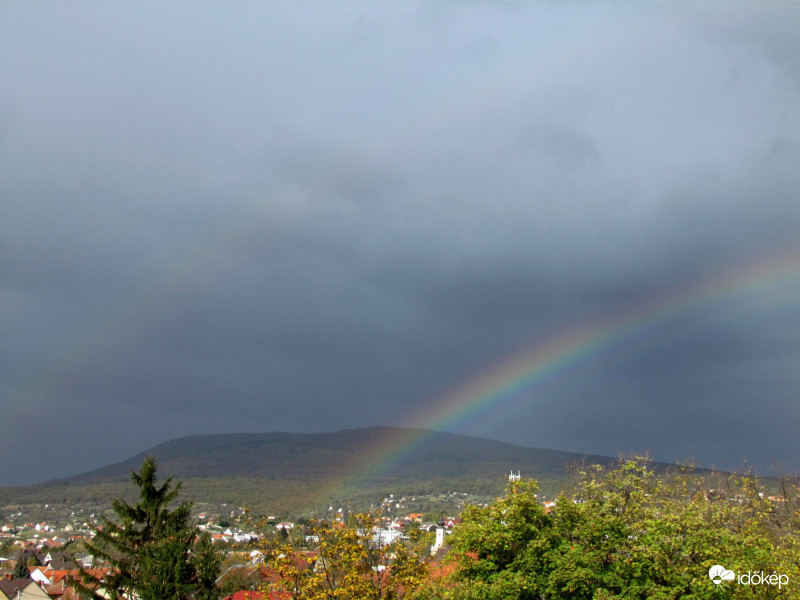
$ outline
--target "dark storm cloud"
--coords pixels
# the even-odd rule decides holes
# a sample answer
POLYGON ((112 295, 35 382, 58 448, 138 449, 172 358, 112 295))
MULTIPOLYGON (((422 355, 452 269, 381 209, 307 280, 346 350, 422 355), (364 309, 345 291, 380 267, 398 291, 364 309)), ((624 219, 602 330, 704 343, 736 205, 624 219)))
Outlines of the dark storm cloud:
MULTIPOLYGON (((512 3, 337 4, 197 5, 8 5, 0 29, 4 92, 0 104, 0 309, 4 315, 0 365, 6 456, 25 444, 26 463, 5 468, 0 484, 31 482, 75 472, 128 456, 165 439, 192 433, 265 430, 315 431, 380 424, 405 424, 410 415, 493 365, 578 327, 635 311, 775 256, 792 255, 800 232, 799 44, 794 6, 730 5, 712 13, 703 4, 620 6, 535 5, 512 3)), ((796 367, 800 345, 797 277, 753 280, 753 284, 661 318, 607 345, 560 375, 506 397, 478 422, 457 424, 458 430, 528 445, 592 452, 651 449, 662 459, 693 454, 699 461, 734 464, 744 455, 762 467, 797 455, 796 367)))

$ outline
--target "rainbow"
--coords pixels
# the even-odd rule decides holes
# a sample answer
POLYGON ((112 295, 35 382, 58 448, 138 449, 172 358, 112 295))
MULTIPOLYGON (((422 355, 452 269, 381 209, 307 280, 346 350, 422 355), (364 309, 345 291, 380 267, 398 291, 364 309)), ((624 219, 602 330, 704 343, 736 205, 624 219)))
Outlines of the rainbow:
MULTIPOLYGON (((750 296, 762 301, 743 304, 754 310, 764 310, 763 296, 772 296, 776 286, 800 280, 800 247, 796 247, 775 256, 730 268, 713 277, 672 289, 668 293, 572 327, 535 343, 497 363, 478 375, 428 403, 403 425, 404 429, 383 441, 349 466, 350 479, 333 489, 324 490, 327 498, 360 480, 385 471, 421 445, 435 432, 457 429, 472 420, 480 417, 519 396, 520 392, 527 391, 574 372, 577 367, 605 356, 621 344, 664 324, 671 319, 706 308, 715 308, 721 301, 740 296, 743 300, 750 296)), ((796 303, 798 299, 795 290, 789 296, 791 302, 796 303)))

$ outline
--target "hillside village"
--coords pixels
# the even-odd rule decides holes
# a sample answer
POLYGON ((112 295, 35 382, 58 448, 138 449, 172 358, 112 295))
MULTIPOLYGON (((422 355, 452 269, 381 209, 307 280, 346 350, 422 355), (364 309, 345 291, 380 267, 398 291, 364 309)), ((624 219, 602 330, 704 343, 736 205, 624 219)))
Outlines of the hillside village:
MULTIPOLYGON (((111 568, 86 551, 85 542, 91 542, 103 526, 101 508, 76 507, 72 510, 46 504, 32 507, 18 506, 16 512, 5 513, 0 528, 0 600, 70 600, 78 597, 74 582, 79 579, 79 568, 102 580, 111 568)), ((224 559, 216 583, 217 600, 281 600, 281 596, 265 595, 260 591, 280 581, 282 576, 269 562, 265 548, 276 540, 289 540, 297 550, 296 560, 307 569, 315 560, 319 538, 309 532, 309 519, 301 519, 295 522, 270 515, 255 518, 244 507, 216 506, 201 506, 192 515, 197 531, 207 533, 224 559)), ((445 574, 449 567, 438 566, 446 551, 447 538, 461 523, 461 517, 442 513, 404 512, 423 498, 389 495, 379 500, 378 513, 386 515, 377 519, 369 531, 358 531, 371 548, 381 549, 397 541, 407 542, 413 538, 421 548, 431 574, 445 574)), ((346 524, 351 517, 350 509, 330 506, 326 516, 333 526, 346 524)), ((468 494, 461 492, 451 492, 444 497, 463 508, 468 494)), ((555 501, 536 495, 545 515, 555 508, 555 501)), ((760 496, 776 507, 787 501, 781 495, 767 496, 760 496)), ((706 494, 709 500, 718 499, 722 491, 709 490, 706 494)), ((519 474, 510 473, 509 482, 520 481, 519 474)))
MULTIPOLYGON (((176 514, 185 506, 186 529, 187 537, 179 542, 188 554, 181 555, 201 577, 198 561, 205 545, 215 557, 211 578, 190 581, 192 591, 176 596, 192 600, 277 600, 331 598, 428 598, 426 590, 443 599, 449 586, 501 585, 502 579, 482 578, 484 563, 497 575, 521 577, 519 593, 508 596, 502 586, 486 598, 528 597, 525 586, 532 584, 547 589, 550 573, 562 573, 577 557, 595 571, 593 587, 609 585, 599 578, 608 576, 621 594, 637 581, 649 586, 681 586, 682 593, 712 585, 704 573, 710 565, 733 559, 721 551, 746 552, 752 547, 777 548, 766 558, 781 569, 779 585, 769 590, 774 598, 797 598, 785 585, 800 579, 791 557, 797 555, 800 482, 786 478, 776 494, 747 475, 721 474, 715 479, 685 471, 658 476, 647 458, 626 459, 615 470, 589 469, 576 492, 554 500, 541 496, 535 482, 510 473, 506 495, 485 503, 473 502, 469 493, 452 491, 435 496, 459 509, 451 511, 419 511, 415 507, 431 505, 432 497, 385 494, 366 513, 359 513, 350 506, 328 506, 322 514, 290 519, 280 514, 256 516, 242 506, 182 503, 175 507, 176 495, 158 502, 168 512, 147 514, 176 514), (673 558, 668 541, 690 530, 694 536, 683 541, 692 547, 671 568, 669 579, 660 584, 661 571, 673 558), (519 563, 514 556, 528 548, 542 552, 543 566, 513 574, 519 563), (607 563, 594 563, 586 540, 614 538, 605 554, 612 557, 607 563), (343 579, 326 589, 328 578, 345 564, 355 565, 348 590, 343 579), (720 529, 719 517, 746 522, 745 536, 736 529, 720 529), (492 558, 512 547, 514 553, 501 562, 492 558), (537 542, 516 546, 520 534, 537 542), (651 537, 643 547, 638 540, 643 530, 651 537), (619 511, 626 503, 635 503, 632 511, 619 511), (717 544, 719 535, 727 535, 724 547, 717 544), (653 566, 652 574, 636 575, 653 566)), ((48 504, 29 506, 0 506, 0 600, 79 599, 79 580, 101 598, 111 598, 107 590, 123 590, 118 597, 145 600, 165 598, 167 594, 134 595, 116 579, 129 563, 103 562, 103 543, 124 535, 125 528, 112 513, 95 505, 56 506, 48 504)), ((154 476, 156 467, 151 457, 145 460, 140 474, 148 464, 154 476)), ((132 539, 140 539, 141 528, 132 528, 132 539)), ((549 597, 573 597, 562 590, 549 597)))
MULTIPOLYGON (((29 520, 22 510, 9 514, 0 527, 0 600, 53 599, 69 600, 78 597, 72 582, 79 578, 79 566, 101 579, 110 568, 84 551, 84 542, 93 540, 96 530, 102 530, 100 511, 83 514, 81 510, 58 515, 58 507, 43 505, 35 508, 34 514, 52 513, 52 517, 45 520, 29 520), (20 577, 26 566, 28 574, 20 577)), ((253 591, 275 579, 276 573, 266 564, 263 548, 267 540, 281 536, 295 540, 305 557, 314 556, 315 536, 305 534, 305 524, 280 519, 271 515, 256 519, 242 507, 220 514, 231 507, 222 504, 214 513, 204 510, 198 511, 193 515, 198 531, 207 532, 224 556, 223 568, 217 582, 220 598, 239 598, 236 594, 241 588, 253 591)), ((399 512, 411 498, 389 496, 381 500, 380 507, 385 512, 395 514, 381 519, 371 531, 362 533, 372 546, 380 548, 407 537, 409 530, 425 536, 431 559, 441 558, 447 537, 459 523, 459 517, 440 514, 438 521, 425 520, 422 512, 399 512)), ((348 509, 330 507, 332 523, 343 523, 348 517, 348 509)), ((454 492, 453 497, 466 497, 466 494, 454 492)))
MULTIPOLYGON (((319 539, 308 531, 312 519, 343 525, 359 510, 382 515, 369 530, 359 532, 372 548, 381 549, 397 541, 405 544, 412 535, 427 561, 437 561, 444 554, 447 538, 460 523, 459 514, 467 504, 482 505, 491 501, 491 497, 468 492, 448 490, 437 493, 410 495, 388 493, 374 500, 370 506, 357 508, 347 503, 313 511, 302 518, 279 513, 255 516, 244 507, 227 503, 197 502, 192 505, 192 522, 198 533, 207 533, 224 558, 216 584, 218 590, 217 599, 227 598, 242 590, 255 590, 275 580, 276 574, 266 561, 265 547, 276 540, 290 540, 298 550, 298 559, 305 561, 313 560, 319 539)), ((86 548, 104 528, 104 518, 118 521, 108 502, 82 501, 71 503, 16 504, 12 502, 0 507, 0 599, 50 598, 67 600, 76 597, 75 581, 79 579, 79 569, 84 569, 102 581, 112 567, 94 557, 86 548)), ((513 481, 519 474, 507 477, 513 481)))
MULTIPOLYGON (((362 513, 349 504, 328 507, 309 516, 289 518, 284 514, 253 515, 246 507, 223 504, 183 502, 176 508, 178 490, 162 503, 174 515, 184 506, 188 538, 186 560, 193 563, 204 540, 214 556, 213 578, 180 597, 196 600, 283 600, 323 597, 292 592, 297 578, 329 575, 331 551, 325 547, 349 538, 350 546, 342 546, 342 553, 365 552, 359 560, 358 582, 379 587, 376 598, 384 598, 383 592, 397 594, 413 579, 394 579, 410 566, 422 574, 415 580, 429 586, 449 585, 464 566, 444 559, 446 554, 463 557, 465 533, 474 545, 493 544, 508 531, 507 519, 522 519, 511 529, 525 531, 542 518, 530 531, 537 535, 569 521, 559 520, 560 512, 583 514, 589 527, 603 522, 603 513, 616 519, 620 513, 614 505, 624 477, 641 504, 658 514, 668 505, 682 519, 710 510, 747 511, 758 505, 766 536, 772 534, 771 523, 780 521, 790 532, 794 530, 800 487, 794 479, 781 489, 792 496, 768 493, 767 488, 753 486, 748 477, 716 480, 725 487, 707 486, 712 480, 687 474, 694 490, 691 495, 674 495, 669 486, 660 488, 648 458, 630 459, 604 476, 605 492, 584 483, 580 492, 554 500, 542 495, 535 482, 523 480, 518 471, 507 474, 507 495, 480 503, 473 494, 457 491, 415 496, 386 494, 362 513), (502 529, 488 536, 483 526, 492 523, 502 529), (450 506, 452 510, 419 510, 423 507, 450 506), (513 507, 515 502, 527 503, 522 510, 513 507), (654 494, 667 494, 660 501, 654 494)), ((93 550, 124 531, 117 507, 81 503, 68 506, 49 504, 0 506, 0 600, 70 600, 80 597, 79 581, 104 598, 109 598, 108 589, 121 589, 112 581, 126 568, 93 554, 93 550)), ((637 534, 625 534, 616 542, 620 545, 635 542, 637 534)), ((777 540, 785 545, 798 538, 792 533, 777 540)), ((149 464, 155 477, 155 460, 148 456, 140 472, 149 464)), ((642 523, 633 523, 630 532, 641 531, 642 523)), ((365 598, 357 590, 347 598, 365 598)), ((709 525, 692 522, 692 527, 709 525)), ((125 591, 123 598, 135 598, 125 591)))

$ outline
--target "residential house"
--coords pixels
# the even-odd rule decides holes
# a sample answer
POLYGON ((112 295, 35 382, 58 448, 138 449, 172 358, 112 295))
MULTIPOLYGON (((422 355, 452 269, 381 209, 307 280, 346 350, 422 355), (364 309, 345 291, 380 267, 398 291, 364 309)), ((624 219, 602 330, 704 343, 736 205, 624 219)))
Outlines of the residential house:
MULTIPOLYGON (((41 586, 52 600, 71 600, 81 598, 75 586, 75 582, 80 580, 80 572, 76 569, 71 570, 51 570, 50 583, 41 586)), ((88 569, 88 573, 97 578, 98 580, 103 581, 107 573, 107 569, 88 569)), ((106 593, 101 590, 100 594, 106 596, 106 593)))
MULTIPOLYGON (((227 597, 236 600, 250 600, 250 596, 239 595, 245 592, 253 595, 252 600, 288 600, 292 597, 287 589, 281 589, 282 584, 287 584, 281 573, 268 565, 262 565, 257 568, 242 564, 230 566, 225 572, 224 571, 216 581, 217 586, 221 587, 232 579, 238 582, 239 586, 253 589, 266 585, 275 587, 277 591, 271 591, 267 596, 260 596, 258 591, 244 590, 227 597)), ((303 555, 299 554, 293 555, 293 559, 298 569, 309 569, 312 564, 309 559, 311 554, 307 553, 303 555)))
POLYGON ((24 578, 16 578, 6 577, 0 580, 0 600, 50 600, 50 598, 44 590, 32 579, 28 577, 24 578))
POLYGON ((37 566, 29 568, 30 578, 40 585, 48 585, 52 583, 52 572, 53 570, 45 566, 37 566))
POLYGON ((382 548, 391 544, 401 537, 401 532, 391 529, 374 529, 370 540, 372 545, 377 547, 382 548))
POLYGON ((54 569, 67 570, 74 569, 78 566, 74 560, 62 552, 49 552, 44 558, 42 562, 54 569))
POLYGON ((66 598, 76 597, 76 593, 72 583, 72 578, 77 579, 79 576, 77 571, 57 570, 52 570, 49 583, 41 585, 50 598, 62 600, 66 598))

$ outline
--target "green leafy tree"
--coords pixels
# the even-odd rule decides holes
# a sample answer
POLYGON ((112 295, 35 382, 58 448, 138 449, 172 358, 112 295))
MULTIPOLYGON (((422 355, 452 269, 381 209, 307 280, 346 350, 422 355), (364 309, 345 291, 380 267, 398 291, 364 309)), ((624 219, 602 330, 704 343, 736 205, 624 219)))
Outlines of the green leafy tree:
POLYGON ((552 544, 552 523, 534 494, 538 488, 535 482, 518 481, 509 483, 508 494, 486 507, 468 506, 462 514, 462 522, 450 539, 450 559, 458 564, 455 580, 446 582, 443 588, 437 580, 419 596, 428 597, 500 599, 515 598, 539 598, 546 588, 546 555, 552 544))
POLYGON ((549 515, 537 501, 535 482, 510 482, 507 494, 487 507, 469 507, 463 512, 463 522, 450 539, 451 559, 458 567, 454 575, 445 581, 432 581, 418 591, 417 599, 499 599, 674 600, 719 600, 733 598, 797 598, 800 579, 798 544, 800 529, 796 487, 784 493, 782 502, 770 501, 756 479, 747 474, 720 479, 723 489, 710 490, 707 481, 691 469, 679 469, 667 474, 657 474, 648 458, 623 460, 614 470, 593 467, 580 472, 576 494, 560 496, 549 515), (710 567, 719 564, 737 573, 757 572, 785 574, 789 585, 714 585, 708 576, 710 567))
POLYGON ((198 552, 192 552, 197 530, 190 524, 191 502, 185 501, 173 508, 181 487, 180 483, 173 485, 171 476, 158 486, 156 478, 157 464, 155 457, 147 456, 138 472, 132 472, 132 479, 139 491, 139 500, 134 506, 121 499, 115 499, 112 505, 117 520, 102 517, 102 527, 97 528, 94 539, 86 543, 87 551, 110 565, 111 569, 101 580, 81 567, 79 589, 84 597, 117 599, 135 597, 141 600, 182 600, 204 592, 212 577, 215 563, 217 572, 220 566, 211 556, 210 546, 201 537, 198 543, 198 552))

